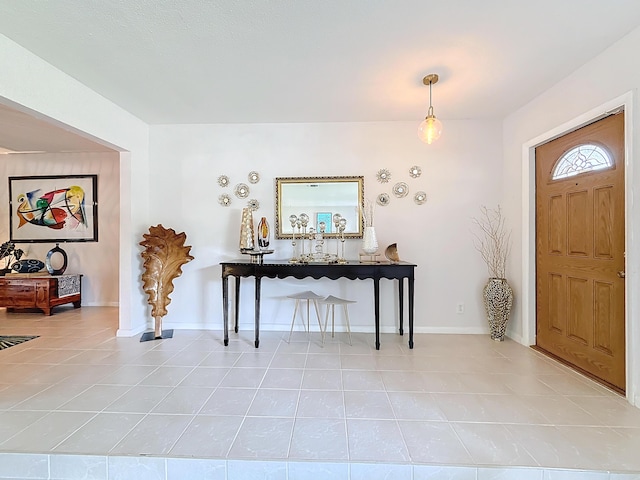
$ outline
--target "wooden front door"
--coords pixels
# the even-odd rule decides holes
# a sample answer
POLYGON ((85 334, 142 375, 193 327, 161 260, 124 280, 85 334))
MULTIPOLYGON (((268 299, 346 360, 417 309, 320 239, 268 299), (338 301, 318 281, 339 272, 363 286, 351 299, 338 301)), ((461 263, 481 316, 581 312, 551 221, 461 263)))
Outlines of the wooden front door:
POLYGON ((620 391, 625 391, 625 322, 624 247, 625 241, 624 218, 624 112, 605 118, 536 148, 536 257, 537 347, 591 375, 620 391))

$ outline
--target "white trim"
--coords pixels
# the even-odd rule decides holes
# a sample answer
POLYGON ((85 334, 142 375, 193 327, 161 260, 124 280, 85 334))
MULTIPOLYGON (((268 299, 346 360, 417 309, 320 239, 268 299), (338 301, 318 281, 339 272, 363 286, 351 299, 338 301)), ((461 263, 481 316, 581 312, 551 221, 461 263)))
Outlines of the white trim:
MULTIPOLYGON (((489 335, 489 329, 486 327, 416 327, 414 324, 414 334, 424 334, 489 335)), ((220 326, 213 326, 209 323, 188 323, 163 321, 162 325, 163 329, 186 330, 200 330, 221 333, 220 326)), ((290 325, 269 323, 260 323, 260 332, 290 332, 290 325)), ((359 333, 374 334, 376 329, 372 326, 363 326, 361 325, 356 328, 351 327, 351 333, 359 333)), ((380 334, 398 334, 397 326, 380 326, 380 334)), ((254 322, 241 323, 239 325, 239 331, 254 333, 254 322)), ((346 332, 346 328, 339 319, 335 329, 336 332, 346 332)), ((305 332, 304 328, 296 324, 293 331, 305 332)), ((408 338, 408 325, 405 321, 404 328, 404 337, 408 338)), ((313 322, 311 333, 318 333, 317 326, 314 331, 313 322)), ((518 341, 519 337, 508 337, 513 340, 518 341)), ((233 329, 234 328, 230 328, 230 333, 233 329)))
POLYGON ((522 279, 523 299, 521 309, 523 340, 526 345, 534 345, 536 337, 535 324, 536 313, 535 242, 535 147, 593 122, 623 106, 625 113, 625 241, 626 258, 625 262, 626 280, 625 284, 626 380, 626 395, 629 402, 640 407, 640 398, 638 376, 640 372, 640 361, 636 360, 640 352, 640 341, 633 341, 640 332, 640 328, 633 325, 632 319, 637 317, 636 312, 640 311, 640 299, 632 294, 640 284, 640 269, 629 267, 637 264, 640 257, 640 242, 630 242, 634 236, 634 229, 640 229, 640 220, 634 212, 633 199, 634 184, 633 157, 633 132, 634 92, 630 91, 528 141, 523 144, 522 153, 522 192, 523 196, 522 213, 522 279))

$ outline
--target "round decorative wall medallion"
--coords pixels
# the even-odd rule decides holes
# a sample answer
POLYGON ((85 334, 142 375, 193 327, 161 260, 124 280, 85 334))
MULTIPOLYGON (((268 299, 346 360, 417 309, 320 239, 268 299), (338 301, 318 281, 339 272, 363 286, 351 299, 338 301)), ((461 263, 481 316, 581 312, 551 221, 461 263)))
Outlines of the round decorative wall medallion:
POLYGON ((415 193, 414 198, 414 202, 419 205, 420 205, 424 204, 427 200, 427 196, 425 192, 421 191, 415 193))
POLYGON ((234 190, 235 195, 239 198, 247 198, 250 192, 249 188, 245 183, 241 183, 237 185, 236 186, 234 190))
POLYGON ((381 206, 387 206, 390 202, 390 198, 388 194, 386 193, 382 193, 377 196, 376 203, 381 206))
POLYGON ((221 205, 226 207, 230 205, 231 203, 231 197, 227 194, 223 194, 218 197, 218 203, 221 205))
POLYGON ((422 172, 420 167, 418 166, 414 166, 409 169, 409 173, 412 178, 419 178, 422 172))
POLYGON ((380 169, 377 173, 376 175, 378 182, 382 183, 386 183, 390 181, 391 175, 390 171, 386 169, 380 169))
POLYGON ((228 187, 230 182, 229 179, 226 175, 220 175, 217 180, 218 184, 222 187, 228 187))
POLYGON ((404 182, 399 182, 395 184, 393 188, 393 192, 396 197, 401 198, 405 197, 408 193, 409 189, 408 190, 408 185, 404 182))
POLYGON ((255 184, 259 182, 260 178, 259 173, 255 171, 251 171, 248 175, 248 181, 253 184, 255 184))
POLYGON ((247 206, 250 210, 255 211, 259 209, 259 201, 256 199, 252 199, 248 201, 247 206))

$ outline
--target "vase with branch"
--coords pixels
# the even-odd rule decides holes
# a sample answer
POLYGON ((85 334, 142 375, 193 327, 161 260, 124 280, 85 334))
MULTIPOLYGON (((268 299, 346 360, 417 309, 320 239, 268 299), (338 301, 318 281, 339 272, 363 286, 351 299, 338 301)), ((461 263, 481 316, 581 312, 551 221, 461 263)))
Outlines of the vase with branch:
POLYGON ((368 255, 374 255, 378 249, 378 244, 374 224, 374 205, 372 201, 366 199, 362 213, 364 224, 362 247, 363 252, 368 255))
POLYGON ((480 217, 473 217, 474 231, 474 245, 482 257, 488 269, 489 279, 483 290, 483 299, 490 330, 491 338, 497 341, 503 341, 505 336, 507 326, 513 302, 513 291, 507 281, 506 276, 506 266, 511 247, 511 231, 506 228, 505 219, 501 208, 498 204, 497 208, 493 209, 482 206, 480 217))

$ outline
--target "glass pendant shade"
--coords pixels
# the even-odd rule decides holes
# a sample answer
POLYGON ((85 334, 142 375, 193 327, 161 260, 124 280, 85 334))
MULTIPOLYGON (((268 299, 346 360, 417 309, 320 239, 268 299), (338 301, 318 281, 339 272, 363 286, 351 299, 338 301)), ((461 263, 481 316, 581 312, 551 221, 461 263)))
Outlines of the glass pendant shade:
POLYGON ((420 124, 418 128, 418 137, 423 142, 429 144, 440 138, 442 131, 442 122, 437 119, 433 113, 432 98, 432 85, 438 82, 439 78, 437 74, 429 74, 423 78, 423 84, 429 86, 429 106, 427 116, 420 124))
POLYGON ((433 115, 428 115, 420 124, 418 128, 418 138, 425 143, 430 144, 434 141, 440 138, 442 131, 442 123, 433 115))

